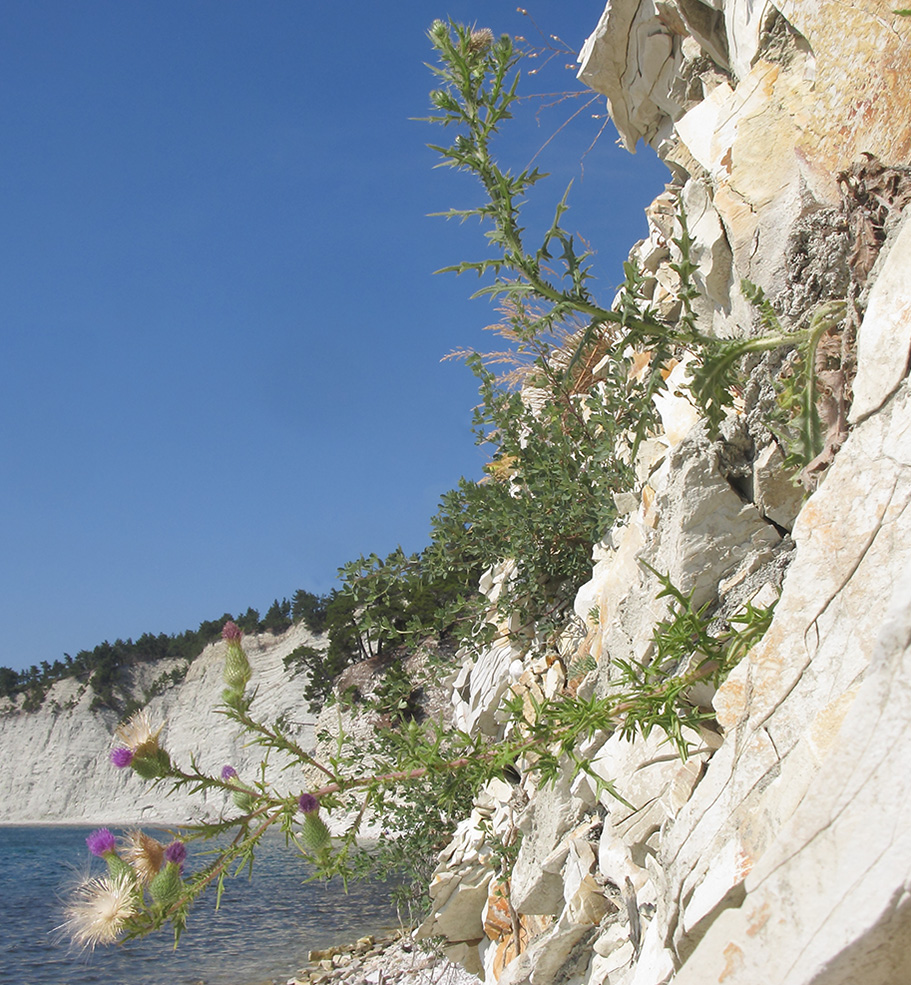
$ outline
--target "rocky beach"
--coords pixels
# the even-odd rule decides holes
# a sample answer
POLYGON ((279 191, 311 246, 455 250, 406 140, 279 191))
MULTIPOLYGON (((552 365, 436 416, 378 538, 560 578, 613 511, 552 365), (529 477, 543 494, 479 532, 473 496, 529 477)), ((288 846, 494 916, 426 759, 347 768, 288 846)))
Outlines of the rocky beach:
POLYGON ((353 943, 311 952, 308 965, 298 970, 295 976, 288 979, 287 985, 476 985, 480 980, 449 960, 431 946, 414 941, 410 933, 399 932, 383 937, 367 936, 353 943))

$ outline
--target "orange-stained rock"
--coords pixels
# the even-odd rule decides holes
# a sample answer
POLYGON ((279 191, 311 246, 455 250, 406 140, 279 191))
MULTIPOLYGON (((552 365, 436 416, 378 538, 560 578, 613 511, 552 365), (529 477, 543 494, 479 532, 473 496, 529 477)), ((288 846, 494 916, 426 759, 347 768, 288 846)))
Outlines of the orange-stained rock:
POLYGON ((851 4, 837 0, 781 0, 776 5, 791 24, 808 40, 816 60, 815 111, 804 120, 797 150, 829 181, 867 152, 886 162, 905 164, 911 159, 911 90, 908 73, 911 62, 911 19, 894 15, 893 8, 902 4, 882 3, 877 0, 852 0, 851 4))
POLYGON ((496 941, 513 934, 513 923, 508 898, 509 882, 497 881, 491 884, 483 921, 484 932, 489 939, 496 941))

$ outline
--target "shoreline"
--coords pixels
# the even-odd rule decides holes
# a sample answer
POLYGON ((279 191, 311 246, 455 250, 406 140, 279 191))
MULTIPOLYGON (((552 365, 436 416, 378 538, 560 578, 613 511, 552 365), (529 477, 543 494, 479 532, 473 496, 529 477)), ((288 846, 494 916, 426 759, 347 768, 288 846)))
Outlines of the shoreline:
POLYGON ((483 981, 441 955, 424 949, 407 933, 400 930, 384 935, 367 935, 354 942, 311 951, 308 962, 287 979, 285 985, 479 985, 483 981))

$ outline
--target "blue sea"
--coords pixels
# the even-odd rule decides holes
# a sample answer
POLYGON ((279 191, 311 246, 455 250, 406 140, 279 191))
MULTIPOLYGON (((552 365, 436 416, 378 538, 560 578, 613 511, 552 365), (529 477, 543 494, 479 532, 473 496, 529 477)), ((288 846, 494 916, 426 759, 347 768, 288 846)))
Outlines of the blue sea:
MULTIPOLYGON (((347 894, 340 883, 305 882, 309 871, 280 836, 264 842, 257 856, 252 882, 245 874, 227 882, 219 911, 214 910, 214 892, 196 903, 176 951, 170 929, 150 938, 108 948, 96 948, 93 954, 75 952, 64 942, 55 942, 54 929, 60 925, 67 892, 89 868, 90 857, 84 840, 92 829, 65 827, 0 827, 0 983, 14 985, 260 985, 275 982, 284 984, 306 961, 309 950, 354 941, 360 936, 392 930, 399 925, 386 884, 352 883, 347 894)), ((105 867, 92 858, 94 874, 102 875, 105 867)))

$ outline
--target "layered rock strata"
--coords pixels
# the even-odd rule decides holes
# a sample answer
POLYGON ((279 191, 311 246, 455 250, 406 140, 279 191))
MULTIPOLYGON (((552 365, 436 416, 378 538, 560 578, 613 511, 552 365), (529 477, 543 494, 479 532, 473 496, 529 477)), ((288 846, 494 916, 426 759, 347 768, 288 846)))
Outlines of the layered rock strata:
MULTIPOLYGON (((631 150, 644 140, 670 165, 673 182, 648 211, 650 236, 632 250, 655 310, 671 320, 680 309, 678 272, 685 220, 699 296, 694 303, 700 331, 732 338, 762 331, 741 280, 759 285, 792 330, 834 299, 846 299, 848 316, 819 366, 826 448, 802 475, 810 496, 784 468, 785 452, 765 423, 776 402, 768 382, 779 367, 761 359, 716 441, 685 398, 686 372, 680 367, 659 407, 665 430, 642 448, 639 491, 594 556, 593 575, 575 600, 581 630, 546 658, 503 644, 465 662, 454 681, 455 721, 468 729, 503 735, 498 706, 506 691, 531 692, 538 701, 566 693, 606 695, 618 660, 648 660, 667 608, 655 570, 725 617, 778 600, 770 630, 716 691, 699 697, 715 711, 717 727, 692 733, 686 760, 659 738, 598 734, 577 751, 589 772, 570 769, 554 785, 490 783, 442 856, 431 891, 435 906, 421 933, 442 935, 464 966, 501 985, 705 985, 843 985, 854 981, 882 985, 911 980, 911 865, 907 803, 911 640, 911 275, 911 22, 872 0, 762 3, 733 0, 611 0, 581 55, 580 78, 605 96, 622 141, 631 150), (513 842, 519 832, 522 846, 507 881, 493 873, 494 844, 513 842)), ((492 598, 507 568, 491 572, 484 587, 492 598)))
MULTIPOLYGON (((91 711, 93 691, 71 678, 53 684, 40 709, 25 713, 9 698, 0 703, 0 759, 4 764, 0 789, 0 823, 98 824, 127 823, 181 824, 197 818, 218 816, 225 804, 223 794, 192 797, 180 790, 167 798, 129 770, 116 770, 109 761, 118 716, 110 710, 91 711)), ((187 767, 194 755, 201 769, 217 775, 225 764, 233 765, 241 778, 258 778, 261 748, 248 745, 233 724, 216 711, 222 700, 225 644, 221 642, 208 646, 188 668, 182 683, 168 687, 145 706, 153 723, 164 723, 163 742, 175 762, 187 767)), ((283 718, 296 741, 306 750, 314 748, 314 719, 303 696, 307 677, 286 672, 282 659, 299 646, 322 644, 300 623, 279 636, 265 634, 243 640, 254 672, 250 685, 258 692, 250 713, 264 722, 283 718)), ((180 663, 161 660, 138 670, 144 679, 132 682, 139 693, 180 663)), ((269 775, 279 780, 280 756, 272 756, 269 775)))

